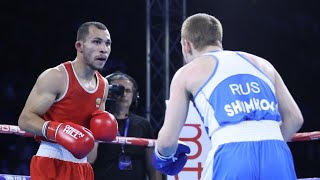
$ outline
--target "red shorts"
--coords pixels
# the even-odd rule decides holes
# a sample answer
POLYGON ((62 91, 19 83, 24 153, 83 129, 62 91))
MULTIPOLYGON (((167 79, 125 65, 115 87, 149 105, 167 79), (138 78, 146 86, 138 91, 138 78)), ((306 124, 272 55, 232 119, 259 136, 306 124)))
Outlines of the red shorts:
POLYGON ((77 163, 60 160, 46 157, 37 156, 33 156, 31 161, 30 170, 30 176, 31 180, 86 180, 94 180, 94 176, 92 166, 88 163, 77 163))

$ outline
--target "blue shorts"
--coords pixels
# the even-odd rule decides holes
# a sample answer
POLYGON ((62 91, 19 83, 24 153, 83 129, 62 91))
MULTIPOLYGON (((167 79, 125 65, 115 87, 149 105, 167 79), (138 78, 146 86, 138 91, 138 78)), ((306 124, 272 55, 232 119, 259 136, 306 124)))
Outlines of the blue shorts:
POLYGON ((286 142, 279 140, 264 140, 262 141, 240 142, 234 142, 220 145, 214 155, 212 180, 297 180, 292 155, 290 150, 286 142))

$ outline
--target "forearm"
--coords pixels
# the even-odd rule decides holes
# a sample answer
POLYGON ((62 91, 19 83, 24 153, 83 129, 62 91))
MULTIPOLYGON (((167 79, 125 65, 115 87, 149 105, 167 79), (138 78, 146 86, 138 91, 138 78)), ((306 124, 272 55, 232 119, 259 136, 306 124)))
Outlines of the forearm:
POLYGON ((280 126, 281 132, 285 141, 289 141, 296 132, 298 132, 298 131, 301 127, 302 126, 302 122, 301 121, 291 122, 290 123, 285 121, 283 121, 280 126))
POLYGON ((172 138, 174 137, 169 137, 170 135, 162 130, 160 130, 156 144, 157 150, 162 156, 168 156, 173 155, 176 151, 178 143, 178 139, 172 138))
POLYGON ((42 128, 44 121, 45 123, 44 119, 43 119, 37 115, 33 113, 28 113, 22 112, 19 118, 18 123, 19 127, 23 130, 30 133, 35 135, 39 135, 42 136, 42 128))

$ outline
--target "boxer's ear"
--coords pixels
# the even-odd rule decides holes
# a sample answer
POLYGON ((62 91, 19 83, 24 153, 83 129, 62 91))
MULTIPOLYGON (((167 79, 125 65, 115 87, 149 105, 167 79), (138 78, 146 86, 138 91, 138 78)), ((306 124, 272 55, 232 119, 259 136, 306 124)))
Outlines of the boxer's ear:
POLYGON ((194 54, 192 52, 193 44, 189 41, 184 39, 182 43, 183 43, 183 47, 185 48, 185 52, 186 52, 191 55, 194 54))
POLYGON ((78 51, 82 53, 83 51, 83 42, 81 41, 76 41, 75 43, 75 47, 77 50, 78 51))

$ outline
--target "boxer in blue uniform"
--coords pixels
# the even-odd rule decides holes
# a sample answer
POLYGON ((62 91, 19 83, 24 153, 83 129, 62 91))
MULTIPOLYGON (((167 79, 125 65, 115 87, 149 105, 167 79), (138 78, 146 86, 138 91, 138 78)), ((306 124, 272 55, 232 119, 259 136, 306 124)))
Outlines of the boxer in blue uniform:
POLYGON ((292 180, 297 179, 291 153, 286 142, 299 130, 303 123, 303 117, 299 108, 276 69, 265 59, 248 53, 223 50, 222 45, 222 26, 218 19, 208 14, 199 13, 189 17, 184 21, 181 31, 181 38, 182 52, 187 64, 177 71, 171 83, 170 92, 170 98, 167 105, 164 124, 159 133, 153 158, 153 164, 160 171, 167 174, 174 175, 180 172, 186 162, 186 157, 190 150, 188 146, 178 141, 179 135, 185 122, 188 111, 189 100, 192 101, 200 116, 211 140, 212 148, 209 153, 200 179, 229 180, 237 179, 242 180, 278 180, 292 180))

